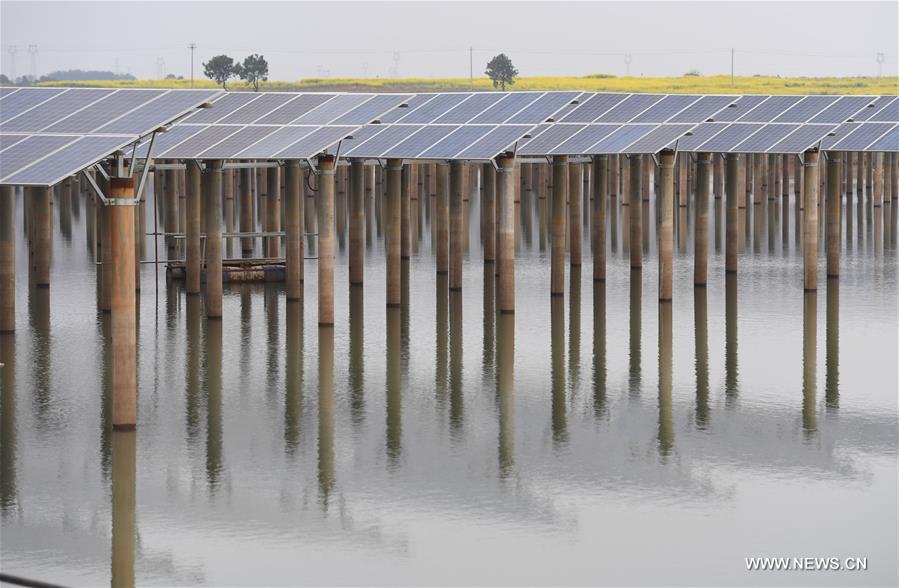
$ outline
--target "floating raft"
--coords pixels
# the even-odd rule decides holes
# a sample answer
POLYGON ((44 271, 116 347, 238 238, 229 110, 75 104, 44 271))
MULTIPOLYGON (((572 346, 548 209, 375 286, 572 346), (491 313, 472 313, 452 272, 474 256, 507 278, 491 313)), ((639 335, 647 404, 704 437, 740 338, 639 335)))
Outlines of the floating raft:
MULTIPOLYGON (((223 260, 222 277, 224 283, 253 282, 284 282, 286 278, 286 262, 282 259, 254 259, 250 260, 223 260)), ((174 261, 167 264, 167 278, 171 280, 185 280, 185 261, 174 261)), ((206 283, 206 273, 205 268, 201 273, 201 282, 206 283)))

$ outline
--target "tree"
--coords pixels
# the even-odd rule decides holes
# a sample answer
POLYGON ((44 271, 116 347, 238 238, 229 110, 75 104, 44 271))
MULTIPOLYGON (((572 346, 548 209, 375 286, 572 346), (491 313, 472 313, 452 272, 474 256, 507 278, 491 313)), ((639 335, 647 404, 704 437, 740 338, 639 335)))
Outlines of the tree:
POLYGON ((235 66, 238 76, 248 84, 253 86, 254 91, 259 91, 260 83, 267 81, 269 71, 267 62, 262 55, 256 54, 252 54, 244 59, 243 63, 235 66))
POLYGON ((0 74, 0 84, 5 85, 7 85, 11 83, 11 82, 8 77, 4 74, 0 74))
POLYGON ((223 89, 227 90, 226 84, 228 79, 238 75, 238 71, 239 65, 235 65, 233 58, 223 54, 212 57, 208 62, 203 63, 204 70, 204 74, 207 78, 215 80, 223 89))
POLYGON ((518 75, 518 71, 513 65, 510 58, 503 53, 492 58, 488 63, 485 73, 492 81, 494 88, 501 87, 501 91, 505 91, 507 85, 514 85, 514 78, 518 75))

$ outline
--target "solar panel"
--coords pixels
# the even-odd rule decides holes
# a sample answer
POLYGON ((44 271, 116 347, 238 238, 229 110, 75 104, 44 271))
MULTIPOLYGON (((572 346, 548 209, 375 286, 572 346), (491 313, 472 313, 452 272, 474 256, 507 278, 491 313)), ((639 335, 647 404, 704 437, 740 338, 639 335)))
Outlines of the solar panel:
POLYGON ((526 155, 547 155, 551 153, 554 148, 579 131, 584 128, 584 125, 576 124, 559 124, 550 126, 545 130, 520 147, 519 154, 526 155))
MULTIPOLYGON (((171 128, 166 132, 159 134, 155 141, 153 155, 155 157, 192 136, 197 134, 205 129, 205 126, 195 125, 178 125, 171 128)), ((141 143, 136 152, 136 156, 140 158, 146 158, 149 145, 149 138, 141 143)))
POLYGON ((768 96, 758 95, 751 95, 747 96, 738 96, 734 97, 735 101, 732 106, 729 105, 720 111, 714 116, 714 120, 718 122, 731 122, 736 120, 750 111, 768 98, 768 96))
POLYGON ((658 127, 646 134, 623 150, 624 153, 641 153, 648 154, 657 153, 663 149, 673 146, 683 135, 691 129, 693 125, 687 124, 667 124, 658 126, 658 127))
POLYGON ((883 135, 872 144, 868 146, 867 151, 873 151, 894 152, 899 151, 899 125, 894 125, 888 132, 883 135))
POLYGON ((430 123, 444 114, 470 96, 471 94, 463 93, 465 94, 440 94, 436 95, 430 100, 416 108, 399 119, 399 122, 415 124, 430 123))
MULTIPOLYGON (((500 124, 506 121, 540 98, 544 94, 529 92, 517 92, 513 93, 508 93, 506 97, 481 113, 473 118, 470 122, 473 124, 500 124)), ((543 121, 538 119, 534 124, 543 121)))
POLYGON ((335 145, 353 132, 356 127, 348 126, 331 126, 327 127, 320 127, 287 148, 276 154, 278 158, 289 159, 307 159, 313 157, 335 145))
POLYGON ((773 122, 794 123, 808 122, 812 118, 823 111, 827 107, 831 105, 840 98, 836 96, 806 96, 792 107, 779 116, 772 120, 773 122))
POLYGON ((469 121, 475 116, 488 108, 503 98, 504 94, 498 93, 487 92, 475 94, 433 121, 438 124, 463 124, 469 121))
POLYGON ((629 97, 603 115, 597 118, 595 122, 607 122, 620 123, 627 122, 664 98, 664 95, 634 94, 629 97))
POLYGON ((291 124, 303 125, 305 124, 322 125, 331 123, 335 119, 358 106, 369 99, 372 96, 368 94, 343 94, 338 95, 314 109, 292 121, 291 124))
POLYGON ((78 137, 53 135, 35 135, 21 141, 17 141, 12 145, 4 149, 0 158, 0 179, 10 175, 22 168, 66 145, 75 141, 78 137))
POLYGON ((71 133, 89 133, 103 125, 110 120, 114 119, 164 94, 166 90, 119 90, 68 116, 42 130, 46 132, 71 133))
POLYGON ((857 113, 853 116, 853 120, 859 122, 868 120, 885 107, 899 100, 896 96, 881 96, 876 99, 867 107, 857 113))
POLYGON ((433 99, 437 95, 433 94, 417 94, 405 102, 406 107, 398 107, 390 111, 381 117, 381 124, 392 123, 407 115, 433 99))
POLYGON ((807 124, 802 126, 791 134, 768 150, 769 153, 792 154, 801 153, 811 147, 816 145, 835 127, 832 125, 815 125, 807 124))
POLYGON ((0 120, 6 121, 11 119, 42 102, 50 99, 65 91, 64 89, 48 88, 22 88, 21 91, 3 97, 0 101, 0 120))
POLYGON ((483 160, 488 160, 506 151, 516 143, 530 129, 530 125, 502 125, 495 128, 460 152, 455 154, 454 158, 460 159, 483 160))
POLYGON ((409 95, 396 95, 387 94, 383 95, 376 95, 364 103, 329 123, 334 124, 360 125, 370 123, 375 120, 379 120, 382 115, 390 111, 398 106, 410 97, 409 95))
POLYGON ((0 124, 0 131, 11 132, 38 132, 77 110, 86 107, 103 97, 113 92, 113 90, 97 89, 71 89, 35 106, 12 119, 7 119, 4 112, 4 119, 0 124))
POLYGON ((699 123, 704 122, 723 109, 729 104, 735 101, 735 96, 704 96, 667 120, 671 123, 699 123))
POLYGON ((872 97, 866 96, 844 96, 810 119, 809 122, 814 123, 841 123, 846 121, 873 101, 872 97))
POLYGON ((742 153, 764 153, 791 133, 797 130, 801 126, 797 124, 769 124, 764 126, 748 138, 735 146, 731 151, 742 153))
POLYGON ((291 122, 334 97, 334 94, 303 94, 275 109, 254 122, 257 124, 271 124, 284 125, 291 122))
MULTIPOLYGON (((411 135, 391 147, 382 153, 384 158, 413 158, 430 146, 441 140, 455 130, 458 127, 449 125, 434 125, 420 128, 411 135)), ((416 129, 416 127, 400 125, 402 128, 411 129, 416 129)))
POLYGON ((585 123, 592 122, 628 97, 628 94, 595 94, 578 105, 565 115, 557 117, 560 122, 585 123))
POLYGON ((698 100, 700 96, 690 95, 671 95, 664 98, 640 114, 633 118, 630 122, 639 123, 662 123, 674 116, 687 107, 698 100))
POLYGON ((873 115, 869 120, 873 122, 899 122, 899 98, 889 103, 873 115))
POLYGON ((452 158, 458 153, 462 151, 480 138, 488 133, 494 127, 483 125, 460 127, 443 139, 439 141, 420 154, 420 157, 432 159, 445 159, 452 158))
POLYGON ((266 93, 259 96, 259 98, 244 105, 218 120, 215 124, 250 124, 296 97, 294 94, 272 93, 266 93))
POLYGON ((679 151, 704 151, 699 148, 710 139, 728 127, 730 123, 703 123, 691 130, 689 134, 681 139, 678 144, 679 151))
POLYGON ((235 154, 241 159, 268 159, 273 157, 273 155, 282 151, 320 127, 308 126, 310 127, 291 126, 278 128, 272 133, 235 154))
POLYGON ((15 87, 0 87, 0 99, 7 95, 15 92, 19 90, 21 88, 15 87))
POLYGON ((606 124, 593 124, 584 126, 581 130, 556 146, 550 149, 547 154, 556 155, 574 155, 591 153, 590 148, 609 135, 619 129, 622 125, 606 124))
POLYGON ((592 146, 586 154, 614 154, 621 153, 630 145, 634 143, 655 129, 658 125, 644 124, 623 126, 592 146))
POLYGON ((208 124, 213 123, 223 118, 239 108, 258 98, 261 94, 246 92, 230 92, 224 94, 212 104, 211 108, 198 111, 185 119, 183 122, 191 124, 208 124))
POLYGON ((729 125, 724 129, 698 148, 700 150, 704 152, 731 152, 734 147, 762 128, 761 125, 748 124, 742 123, 735 123, 729 125))
POLYGON ((98 128, 95 132, 114 134, 114 133, 143 135, 153 130, 161 124, 174 119, 180 116, 203 103, 208 102, 218 95, 219 91, 201 90, 171 90, 162 96, 98 128))
POLYGON ((242 128, 225 139, 206 150, 198 154, 198 158, 207 159, 228 159, 235 158, 237 154, 241 152, 262 139, 274 133, 278 127, 258 126, 248 126, 242 128))
POLYGON ((383 131, 389 128, 394 128, 390 125, 365 125, 352 133, 352 138, 346 140, 343 145, 343 150, 344 154, 349 155, 353 148, 354 148, 383 131))
POLYGON ((121 148, 133 139, 116 136, 87 135, 81 137, 45 158, 29 166, 22 169, 11 176, 2 178, 1 182, 17 185, 53 185, 68 176, 102 159, 111 153, 121 148))
POLYGON ((157 157, 193 159, 199 154, 238 131, 241 127, 231 126, 207 126, 203 130, 178 144, 167 150, 156 150, 157 157))
POLYGON ((769 96, 769 97, 737 120, 740 122, 770 122, 802 99, 800 96, 769 96))
POLYGON ((865 122, 857 125, 855 129, 844 138, 833 146, 833 150, 850 151, 860 151, 864 150, 886 133, 893 127, 893 123, 865 122))
POLYGON ((423 127, 417 125, 391 125, 384 128, 374 136, 366 140, 360 141, 355 138, 348 143, 346 154, 349 157, 379 157, 385 152, 395 145, 409 137, 423 127))
POLYGON ((844 138, 856 128, 861 123, 845 123, 840 125, 823 138, 821 144, 821 150, 827 151, 832 149, 833 146, 844 138))
POLYGON ((0 151, 23 140, 27 139, 30 136, 26 134, 0 134, 0 151))
POLYGON ((569 104, 579 96, 581 92, 548 92, 522 109, 505 121, 505 124, 525 124, 534 125, 548 120, 565 106, 569 104))

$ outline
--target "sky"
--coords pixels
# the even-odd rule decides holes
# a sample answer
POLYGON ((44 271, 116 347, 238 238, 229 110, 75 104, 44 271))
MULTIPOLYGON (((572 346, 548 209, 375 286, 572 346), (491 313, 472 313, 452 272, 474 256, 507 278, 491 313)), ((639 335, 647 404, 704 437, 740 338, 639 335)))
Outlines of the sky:
POLYGON ((270 64, 270 80, 288 80, 315 77, 456 77, 481 76, 488 59, 501 51, 509 55, 522 76, 582 75, 601 73, 646 76, 677 76, 694 69, 704 74, 730 74, 732 49, 736 75, 832 76, 887 75, 897 75, 899 2, 771 2, 674 2, 332 2, 140 2, 18 1, 0 0, 0 40, 3 46, 0 70, 7 75, 42 74, 61 69, 104 69, 152 80, 169 73, 190 77, 190 43, 196 43, 195 76, 201 77, 201 63, 222 52, 239 60, 251 53, 262 53, 270 64))

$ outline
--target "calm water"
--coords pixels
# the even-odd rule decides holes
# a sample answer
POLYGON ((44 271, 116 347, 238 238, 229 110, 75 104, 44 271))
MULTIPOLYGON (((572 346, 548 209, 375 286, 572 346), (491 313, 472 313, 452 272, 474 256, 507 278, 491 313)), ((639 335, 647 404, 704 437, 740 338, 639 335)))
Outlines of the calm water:
POLYGON ((606 288, 593 285, 589 242, 580 274, 566 269, 566 297, 549 298, 548 201, 525 191, 519 209, 516 315, 495 317, 493 266, 483 267, 478 199, 469 202, 464 291, 448 293, 445 279, 436 279, 428 197, 413 203, 414 242, 401 309, 386 309, 379 197, 369 209, 365 288, 347 288, 345 223, 338 221, 335 328, 317 327, 315 260, 306 261, 305 305, 287 302, 279 284, 226 286, 223 321, 206 323, 200 297, 186 297, 179 283, 155 289, 152 265, 143 266, 139 316, 139 425, 136 434, 110 432, 108 318, 96 310, 97 286, 85 203, 56 198, 52 288, 28 290, 26 245, 19 225, 16 335, 0 337, 2 369, 2 568, 4 572, 66 584, 103 585, 134 577, 139 584, 275 585, 280 584, 787 584, 896 585, 897 579, 897 305, 896 207, 844 209, 842 278, 828 284, 822 262, 818 294, 804 294, 796 209, 776 203, 751 206, 744 226, 739 278, 725 280, 721 203, 712 207, 709 286, 693 290, 692 221, 682 209, 676 223, 674 302, 660 307, 657 301, 655 203, 644 205, 645 265, 641 275, 628 269, 626 207, 611 207, 606 288), (744 557, 868 557, 868 572, 747 572, 744 557))

